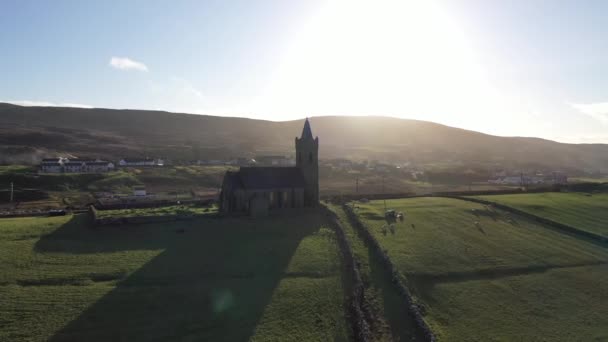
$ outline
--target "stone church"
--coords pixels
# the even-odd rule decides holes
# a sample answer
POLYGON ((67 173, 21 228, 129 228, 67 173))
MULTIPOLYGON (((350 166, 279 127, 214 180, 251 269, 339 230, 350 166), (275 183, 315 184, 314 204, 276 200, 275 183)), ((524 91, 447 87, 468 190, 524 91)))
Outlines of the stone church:
POLYGON ((220 212, 227 213, 246 213, 254 216, 267 214, 269 210, 283 208, 294 208, 313 207, 317 206, 319 201, 318 152, 319 142, 318 137, 313 138, 309 121, 307 118, 300 138, 295 137, 296 159, 296 167, 242 167, 237 171, 229 171, 225 174, 220 195, 220 212))

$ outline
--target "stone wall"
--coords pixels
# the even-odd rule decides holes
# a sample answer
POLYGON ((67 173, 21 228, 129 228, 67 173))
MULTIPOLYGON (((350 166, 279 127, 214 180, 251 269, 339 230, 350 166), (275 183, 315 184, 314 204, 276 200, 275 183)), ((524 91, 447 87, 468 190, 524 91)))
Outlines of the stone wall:
POLYGON ((88 212, 92 223, 96 226, 109 225, 136 224, 156 223, 189 220, 195 219, 198 215, 159 215, 137 216, 127 216, 123 217, 119 216, 107 217, 103 218, 98 216, 98 210, 95 206, 91 205, 88 212))
POLYGON ((348 290, 348 309, 349 319, 353 332, 354 340, 362 342, 371 341, 371 335, 369 325, 365 319, 363 309, 365 300, 364 287, 359 271, 356 265, 354 255, 350 243, 346 237, 344 230, 336 214, 324 206, 321 207, 335 231, 347 276, 350 287, 348 290))
POLYGON ((569 234, 594 240, 604 243, 608 243, 608 236, 604 236, 591 232, 582 230, 575 227, 564 224, 526 212, 515 208, 490 201, 475 198, 456 196, 443 196, 443 197, 463 200, 486 205, 490 205, 501 210, 509 212, 523 217, 542 224, 558 231, 569 234))
POLYGON ((434 342, 436 339, 434 334, 424 319, 421 311, 411 294, 411 293, 402 280, 402 276, 385 251, 383 250, 378 242, 365 225, 359 219, 350 206, 344 203, 343 207, 351 223, 358 231, 365 241, 367 245, 371 247, 374 253, 378 256, 386 270, 389 272, 392 282, 396 287, 403 300, 405 305, 412 316, 420 333, 424 338, 425 341, 434 342))

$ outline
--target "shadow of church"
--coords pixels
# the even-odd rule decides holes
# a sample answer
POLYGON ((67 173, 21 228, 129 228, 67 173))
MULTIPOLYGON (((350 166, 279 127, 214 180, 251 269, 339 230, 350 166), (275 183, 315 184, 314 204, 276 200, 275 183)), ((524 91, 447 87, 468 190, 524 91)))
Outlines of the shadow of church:
POLYGON ((55 333, 49 341, 161 341, 172 340, 243 341, 253 336, 256 327, 301 240, 319 230, 323 220, 320 215, 305 213, 301 215, 255 220, 245 218, 207 219, 176 223, 135 226, 106 227, 94 229, 84 228, 86 217, 77 215, 53 233, 42 238, 34 248, 39 252, 57 252, 83 254, 125 252, 141 250, 163 250, 158 255, 133 272, 116 273, 117 280, 107 276, 90 275, 94 283, 87 286, 112 286, 107 281, 116 281, 116 286, 84 311, 74 320, 55 333))

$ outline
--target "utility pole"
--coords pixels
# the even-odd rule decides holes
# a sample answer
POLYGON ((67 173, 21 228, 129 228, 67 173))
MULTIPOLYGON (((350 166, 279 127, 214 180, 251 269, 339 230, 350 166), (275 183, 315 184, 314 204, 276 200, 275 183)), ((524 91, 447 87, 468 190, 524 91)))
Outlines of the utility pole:
POLYGON ((12 181, 10 184, 10 203, 14 202, 13 201, 14 195, 14 185, 12 181))

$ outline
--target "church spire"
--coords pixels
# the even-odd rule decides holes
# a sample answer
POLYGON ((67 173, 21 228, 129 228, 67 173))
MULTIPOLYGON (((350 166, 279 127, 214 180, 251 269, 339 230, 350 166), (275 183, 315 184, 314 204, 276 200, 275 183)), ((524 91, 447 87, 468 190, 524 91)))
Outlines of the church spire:
POLYGON ((313 137, 310 125, 308 118, 307 117, 302 131, 301 139, 313 139, 313 137))

